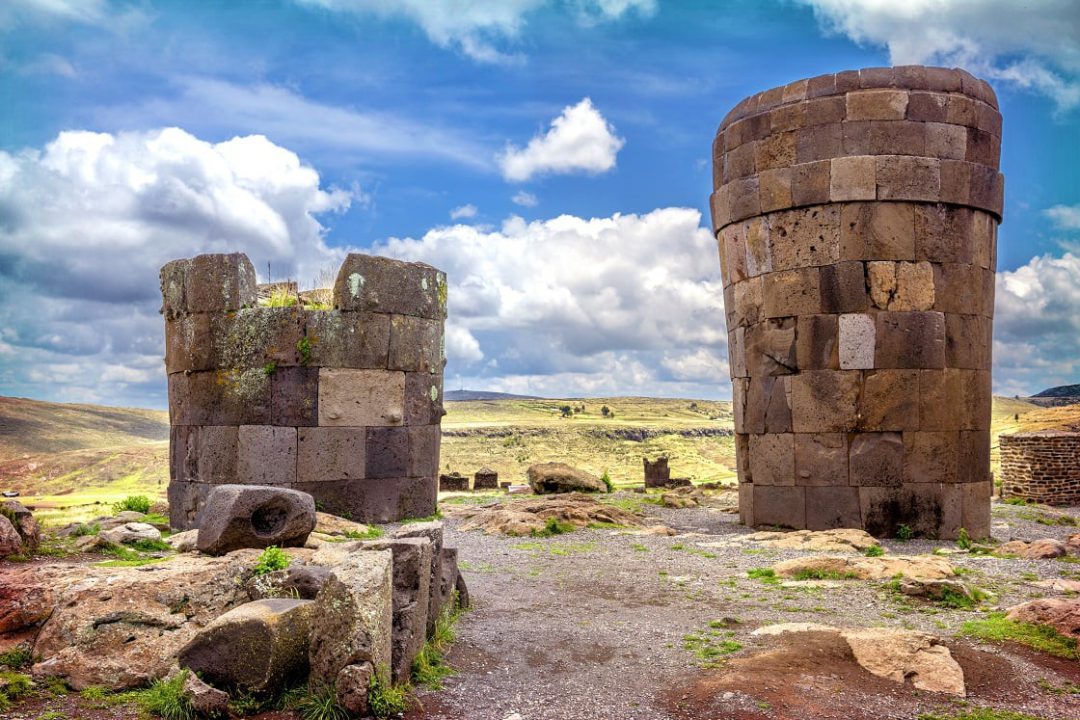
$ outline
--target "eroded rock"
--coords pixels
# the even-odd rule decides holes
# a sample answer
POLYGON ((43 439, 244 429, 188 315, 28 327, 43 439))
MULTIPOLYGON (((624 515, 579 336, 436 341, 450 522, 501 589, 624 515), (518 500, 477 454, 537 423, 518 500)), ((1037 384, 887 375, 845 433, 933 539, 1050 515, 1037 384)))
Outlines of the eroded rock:
POLYGON ((601 503, 581 494, 570 494, 557 497, 531 498, 502 503, 494 503, 478 506, 455 506, 447 511, 464 520, 459 530, 483 529, 487 534, 523 535, 543 531, 549 517, 579 529, 593 523, 603 523, 631 527, 642 527, 643 519, 639 516, 614 506, 601 503))
POLYGON ((547 494, 581 492, 606 492, 606 486, 600 478, 588 472, 563 463, 553 462, 535 464, 529 467, 527 472, 528 482, 535 494, 547 494))
MULTIPOLYGON (((34 551, 40 544, 42 535, 40 526, 32 514, 30 510, 17 501, 13 500, 6 500, 0 503, 0 516, 4 516, 8 519, 20 538, 24 549, 34 551)), ((1 550, 0 555, 5 555, 1 550)))
POLYGON ((834 578, 847 578, 865 580, 882 580, 897 577, 919 580, 934 580, 950 578, 956 575, 954 567, 945 558, 930 556, 865 557, 852 558, 833 556, 812 556, 782 561, 773 566, 775 573, 782 577, 804 576, 834 578))
POLYGON ((1080 640, 1080 598, 1072 597, 1068 598, 1043 598, 1034 600, 1009 608, 1006 615, 1007 619, 1052 627, 1064 636, 1080 640))
POLYGON ((1004 543, 995 549, 994 554, 998 556, 1012 556, 1024 559, 1051 559, 1061 557, 1067 554, 1068 550, 1066 543, 1050 538, 1044 538, 1029 542, 1015 540, 1004 543))
POLYGON ((110 529, 101 531, 100 536, 105 542, 113 544, 128 544, 143 541, 161 541, 161 532, 150 524, 139 522, 128 522, 110 529))
POLYGON ((273 545, 280 547, 302 546, 316 525, 315 504, 311 495, 287 488, 265 486, 231 485, 220 485, 213 488, 199 513, 197 523, 199 530, 197 547, 201 552, 218 555, 242 548, 263 548, 273 545))

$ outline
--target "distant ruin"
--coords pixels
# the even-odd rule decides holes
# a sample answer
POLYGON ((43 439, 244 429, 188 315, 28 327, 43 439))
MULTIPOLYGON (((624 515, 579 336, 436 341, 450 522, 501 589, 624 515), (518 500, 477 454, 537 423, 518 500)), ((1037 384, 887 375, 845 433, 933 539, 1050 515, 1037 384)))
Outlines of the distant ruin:
POLYGON ((1001 498, 1019 498, 1032 502, 1053 505, 1080 505, 1080 432, 1049 430, 1000 436, 1001 498))
POLYGON ((1002 121, 991 86, 961 70, 912 66, 843 72, 795 82, 746 98, 724 118, 714 141, 713 225, 719 242, 733 389, 741 520, 746 524, 815 529, 861 527, 876 535, 893 535, 902 524, 925 537, 954 538, 962 527, 974 538, 989 535, 991 482, 989 460, 991 338, 997 226, 1001 219, 1004 181, 998 169, 1002 121))
POLYGON ((387 522, 435 513, 443 394, 443 324, 446 314, 446 279, 443 273, 427 265, 351 253, 342 264, 333 291, 333 309, 308 309, 303 306, 258 307, 255 270, 246 256, 237 253, 199 256, 167 263, 161 270, 171 428, 169 501, 172 527, 190 528, 211 487, 221 484, 255 484, 288 487, 312 494, 319 509, 363 522, 387 522))

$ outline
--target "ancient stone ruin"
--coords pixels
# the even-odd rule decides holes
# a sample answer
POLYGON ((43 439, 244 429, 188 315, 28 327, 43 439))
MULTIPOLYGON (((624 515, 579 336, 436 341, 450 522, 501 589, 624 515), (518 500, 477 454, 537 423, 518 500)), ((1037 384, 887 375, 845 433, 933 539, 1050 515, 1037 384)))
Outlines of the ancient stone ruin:
POLYGON ((991 337, 997 226, 1002 216, 1003 178, 998 169, 1002 121, 990 85, 961 70, 915 66, 848 71, 799 81, 746 98, 725 117, 714 141, 713 223, 719 241, 733 389, 741 516, 744 524, 816 529, 858 526, 878 535, 891 534, 902 524, 927 537, 955 537, 961 527, 976 538, 989 534, 989 457, 991 337))
POLYGON ((1015 497, 1034 502, 1052 505, 1080 505, 1080 432, 1049 430, 1000 436, 1001 497, 1015 497))
POLYGON ((443 336, 447 288, 445 275, 431 266, 351 253, 341 266, 333 291, 333 309, 257 306, 255 270, 244 254, 222 254, 172 261, 161 269, 171 426, 169 503, 173 528, 190 528, 211 487, 221 484, 257 484, 291 488, 311 494, 321 510, 365 522, 386 522, 435 513, 442 408, 443 336))

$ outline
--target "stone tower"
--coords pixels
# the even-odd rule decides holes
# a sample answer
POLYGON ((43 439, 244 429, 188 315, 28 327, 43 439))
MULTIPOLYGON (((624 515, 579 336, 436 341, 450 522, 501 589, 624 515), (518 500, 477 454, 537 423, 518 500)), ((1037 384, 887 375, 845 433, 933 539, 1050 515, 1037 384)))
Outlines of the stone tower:
POLYGON ((172 527, 189 528, 212 485, 228 483, 274 485, 302 490, 314 496, 319 509, 364 522, 385 522, 435 513, 442 410, 443 324, 446 312, 446 277, 428 265, 357 254, 346 256, 333 289, 333 309, 257 306, 255 272, 246 255, 204 255, 168 263, 161 270, 171 428, 169 501, 172 527))
POLYGON ((962 70, 915 66, 848 71, 799 81, 746 98, 723 119, 714 142, 713 224, 719 242, 733 389, 741 519, 745 524, 817 529, 859 526, 876 535, 891 535, 902 524, 927 537, 953 538, 964 527, 974 538, 989 535, 991 344, 997 226, 1002 216, 1003 178, 998 169, 1002 119, 991 86, 962 70))

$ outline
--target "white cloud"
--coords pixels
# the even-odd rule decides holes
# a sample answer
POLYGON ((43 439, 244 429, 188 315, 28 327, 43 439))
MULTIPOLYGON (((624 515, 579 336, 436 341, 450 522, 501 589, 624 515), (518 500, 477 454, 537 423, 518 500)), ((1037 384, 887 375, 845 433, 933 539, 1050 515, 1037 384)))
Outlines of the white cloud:
POLYGON ((535 207, 539 202, 536 195, 523 190, 520 190, 511 198, 512 202, 520 206, 527 207, 535 207))
POLYGON ((626 142, 615 135, 615 130, 593 106, 590 98, 585 98, 576 105, 564 108, 562 114, 551 122, 550 128, 545 134, 535 136, 524 149, 508 143, 504 151, 497 158, 504 177, 511 181, 525 181, 538 174, 551 173, 562 174, 583 171, 592 174, 604 173, 615 167, 617 154, 626 142))
POLYGON ((450 218, 454 220, 472 218, 476 216, 478 211, 477 207, 472 204, 467 204, 455 208, 450 211, 450 218))
POLYGON ((70 78, 74 78, 78 74, 74 66, 64 57, 50 53, 44 53, 19 67, 18 72, 24 75, 55 75, 70 78))
MULTIPOLYGON (((416 23, 433 43, 444 48, 455 48, 479 62, 500 63, 521 62, 523 56, 499 49, 498 45, 510 43, 519 37, 529 15, 554 4, 551 0, 456 0, 449 2, 426 0, 294 0, 302 5, 356 15, 372 15, 382 18, 401 18, 416 23)), ((570 4, 580 22, 585 25, 618 19, 633 11, 647 17, 656 11, 656 0, 571 0, 570 4)))
POLYGON ((1080 287, 1075 280, 1080 274, 1080 255, 1067 252, 1060 257, 1046 255, 1034 257, 1026 264, 1014 270, 998 272, 994 329, 995 386, 1000 393, 1027 395, 1055 385, 1076 382, 1080 373, 1080 287))
POLYGON ((1058 227, 1065 230, 1080 230, 1080 205, 1069 206, 1065 205, 1056 205, 1044 211, 1044 214, 1050 218, 1054 223, 1058 227))
POLYGON ((317 214, 347 210, 355 193, 321 186, 318 173, 289 151, 260 136, 239 137, 213 145, 176 128, 130 133, 64 132, 42 149, 0 154, 0 326, 4 343, 20 360, 0 369, 0 391, 4 394, 49 394, 54 399, 163 404, 162 337, 158 268, 169 260, 205 252, 245 251, 260 272, 271 262, 277 275, 308 279, 328 264, 336 265, 341 252, 326 247, 317 214))
POLYGON ((1037 3, 1025 3, 1012 0, 843 0, 797 0, 812 7, 819 22, 829 30, 844 34, 857 43, 887 46, 892 64, 937 64, 961 66, 990 79, 1005 81, 1050 96, 1062 111, 1080 106, 1080 17, 1075 0, 1043 0, 1037 3))
POLYGON ((726 364, 726 336, 715 242, 696 209, 664 208, 642 215, 624 215, 587 219, 566 215, 534 223, 512 216, 497 231, 461 225, 432 229, 420 238, 392 239, 376 244, 373 252, 429 263, 446 271, 450 280, 449 319, 447 332, 448 380, 460 375, 492 389, 546 394, 605 393, 729 395, 726 364))

